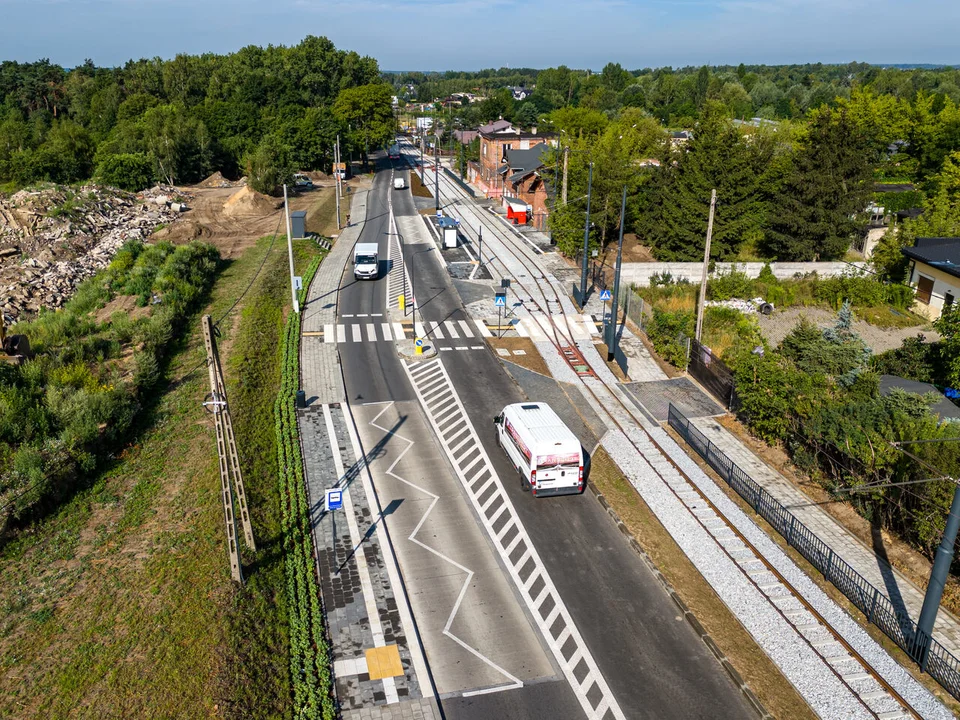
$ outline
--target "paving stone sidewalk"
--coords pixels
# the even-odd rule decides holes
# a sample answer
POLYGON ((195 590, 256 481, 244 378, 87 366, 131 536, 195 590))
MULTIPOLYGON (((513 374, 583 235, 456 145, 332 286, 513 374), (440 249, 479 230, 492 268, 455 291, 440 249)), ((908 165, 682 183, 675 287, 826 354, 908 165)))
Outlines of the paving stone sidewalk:
MULTIPOLYGON (((915 621, 919 616, 925 594, 907 578, 886 562, 789 481, 758 458, 731 433, 713 418, 701 417, 690 420, 714 445, 725 453, 755 481, 766 489, 835 552, 889 598, 895 607, 902 609, 915 621)), ((960 621, 941 607, 934 629, 935 638, 954 656, 960 657, 960 621)))

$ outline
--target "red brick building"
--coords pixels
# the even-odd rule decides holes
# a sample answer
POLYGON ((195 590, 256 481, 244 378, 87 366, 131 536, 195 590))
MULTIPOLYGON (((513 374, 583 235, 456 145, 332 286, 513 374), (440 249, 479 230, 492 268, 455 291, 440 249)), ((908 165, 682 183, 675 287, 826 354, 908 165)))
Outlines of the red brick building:
POLYGON ((531 224, 538 229, 542 230, 546 229, 546 220, 549 213, 548 202, 549 197, 546 182, 541 172, 543 168, 543 155, 548 146, 544 143, 539 143, 528 149, 505 149, 505 163, 497 170, 502 180, 502 201, 508 213, 508 218, 519 224, 531 224))
POLYGON ((504 193, 504 176, 501 171, 505 164, 508 150, 528 150, 538 145, 548 142, 551 138, 552 134, 538 134, 536 127, 527 132, 516 128, 508 121, 499 120, 479 128, 480 146, 480 157, 478 165, 470 168, 471 174, 469 180, 478 186, 489 197, 502 197, 504 193))

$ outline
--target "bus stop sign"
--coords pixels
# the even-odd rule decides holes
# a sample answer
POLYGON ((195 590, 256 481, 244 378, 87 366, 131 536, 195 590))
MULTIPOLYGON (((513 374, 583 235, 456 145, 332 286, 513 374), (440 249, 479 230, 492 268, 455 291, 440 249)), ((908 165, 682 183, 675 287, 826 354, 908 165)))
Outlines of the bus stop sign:
POLYGON ((343 504, 342 494, 342 490, 338 488, 328 489, 325 492, 325 502, 327 512, 341 509, 343 504))

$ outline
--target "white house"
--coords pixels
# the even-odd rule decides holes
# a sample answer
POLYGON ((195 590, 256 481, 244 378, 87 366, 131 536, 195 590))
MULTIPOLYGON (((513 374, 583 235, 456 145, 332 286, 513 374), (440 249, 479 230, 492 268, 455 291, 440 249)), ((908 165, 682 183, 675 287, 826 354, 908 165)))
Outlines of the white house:
POLYGON ((903 254, 912 261, 910 276, 910 282, 916 289, 916 296, 913 310, 931 320, 937 319, 944 308, 953 304, 960 295, 960 238, 917 238, 915 246, 902 249, 903 254))

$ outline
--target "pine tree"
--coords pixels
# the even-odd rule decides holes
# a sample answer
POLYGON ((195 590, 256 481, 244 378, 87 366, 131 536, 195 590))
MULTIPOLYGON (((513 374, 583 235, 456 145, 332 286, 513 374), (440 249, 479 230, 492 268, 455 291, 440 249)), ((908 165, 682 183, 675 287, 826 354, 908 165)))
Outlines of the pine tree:
POLYGON ((824 108, 813 116, 808 136, 795 155, 790 169, 770 208, 770 224, 765 240, 766 250, 779 260, 809 261, 839 257, 845 253, 861 224, 855 217, 864 210, 868 196, 871 171, 868 148, 844 110, 835 113, 824 108))
POLYGON ((723 114, 723 109, 708 102, 703 118, 694 131, 694 137, 683 149, 661 161, 661 169, 648 193, 638 223, 638 234, 655 247, 658 259, 692 261, 702 259, 712 189, 716 188, 718 197, 711 248, 711 258, 725 260, 735 256, 743 242, 760 233, 767 207, 766 178, 773 150, 772 144, 764 142, 747 142, 723 114))

